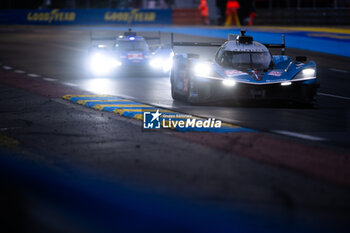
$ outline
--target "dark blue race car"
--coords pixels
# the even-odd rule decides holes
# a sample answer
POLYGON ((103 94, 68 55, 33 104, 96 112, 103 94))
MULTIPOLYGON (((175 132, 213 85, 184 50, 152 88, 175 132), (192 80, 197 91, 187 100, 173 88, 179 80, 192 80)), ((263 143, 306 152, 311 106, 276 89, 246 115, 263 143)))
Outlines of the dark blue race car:
POLYGON ((178 100, 185 100, 194 104, 207 103, 212 101, 229 100, 286 100, 300 103, 313 104, 316 99, 318 84, 316 74, 316 64, 312 61, 306 63, 306 57, 298 56, 294 62, 291 57, 284 55, 285 48, 284 35, 282 44, 263 44, 253 40, 252 36, 246 36, 243 29, 240 35, 229 35, 228 40, 224 43, 210 43, 174 42, 172 38, 172 46, 218 46, 219 48, 213 60, 207 61, 200 59, 199 55, 193 54, 176 54, 173 59, 173 64, 170 77, 172 98, 178 100), (282 55, 272 55, 268 48, 278 48, 282 49, 282 55))
POLYGON ((110 40, 114 40, 113 44, 109 45, 100 43, 92 46, 89 51, 89 58, 88 63, 91 73, 95 76, 108 76, 115 75, 122 72, 142 71, 141 72, 149 71, 160 74, 168 74, 171 68, 172 62, 172 51, 170 46, 158 45, 156 49, 151 49, 146 40, 160 40, 160 37, 149 37, 137 36, 136 33, 130 30, 122 35, 112 38, 108 37, 94 38, 92 40, 97 41, 110 40))

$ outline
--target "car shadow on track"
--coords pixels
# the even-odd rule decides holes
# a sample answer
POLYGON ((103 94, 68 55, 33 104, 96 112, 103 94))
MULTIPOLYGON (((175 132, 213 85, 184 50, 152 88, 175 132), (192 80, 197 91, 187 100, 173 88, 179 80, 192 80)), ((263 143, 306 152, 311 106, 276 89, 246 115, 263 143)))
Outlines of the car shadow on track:
MULTIPOLYGON (((301 103, 292 101, 288 101, 270 100, 269 101, 263 100, 247 100, 243 101, 233 100, 228 100, 224 101, 213 101, 206 103, 194 104, 188 103, 189 105, 196 106, 207 106, 224 107, 228 107, 233 108, 231 107, 248 108, 263 108, 284 109, 318 109, 319 107, 317 103, 311 104, 301 103)), ((174 103, 182 103, 180 104, 186 103, 178 100, 174 100, 174 103)))

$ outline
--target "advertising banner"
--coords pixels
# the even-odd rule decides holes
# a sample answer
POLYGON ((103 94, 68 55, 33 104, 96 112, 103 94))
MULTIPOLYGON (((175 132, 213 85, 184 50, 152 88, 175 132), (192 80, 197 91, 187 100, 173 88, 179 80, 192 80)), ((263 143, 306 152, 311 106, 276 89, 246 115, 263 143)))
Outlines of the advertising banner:
POLYGON ((87 25, 119 24, 123 25, 140 24, 172 24, 172 9, 44 9, 42 10, 0 10, 0 24, 20 24, 43 25, 87 25))

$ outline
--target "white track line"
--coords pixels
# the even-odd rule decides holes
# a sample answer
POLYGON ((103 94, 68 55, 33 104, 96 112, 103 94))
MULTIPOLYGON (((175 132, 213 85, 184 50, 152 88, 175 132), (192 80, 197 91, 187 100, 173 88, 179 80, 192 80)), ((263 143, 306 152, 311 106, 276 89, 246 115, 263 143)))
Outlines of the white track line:
POLYGON ((341 99, 348 100, 350 100, 350 97, 341 96, 335 95, 324 93, 318 93, 318 95, 330 97, 341 99))
POLYGON ((326 141, 327 139, 319 137, 309 135, 298 133, 288 131, 278 130, 273 130, 272 132, 279 134, 295 137, 299 138, 304 139, 315 141, 326 141))
POLYGON ((18 129, 22 127, 10 127, 8 128, 0 128, 0 131, 5 131, 9 130, 18 129))
POLYGON ((330 71, 333 71, 343 73, 349 73, 349 71, 339 69, 333 68, 329 68, 330 71))
POLYGON ((40 77, 40 75, 31 73, 26 75, 30 76, 28 77, 32 77, 36 78, 40 77))
POLYGON ((77 84, 66 82, 60 82, 63 84, 69 86, 79 86, 77 84))
POLYGON ((2 66, 2 68, 6 70, 9 70, 14 69, 12 67, 8 66, 2 66))
POLYGON ((16 73, 22 74, 26 72, 22 70, 21 70, 14 70, 15 74, 16 73))
POLYGON ((56 79, 50 78, 43 78, 43 80, 53 82, 58 81, 56 79))

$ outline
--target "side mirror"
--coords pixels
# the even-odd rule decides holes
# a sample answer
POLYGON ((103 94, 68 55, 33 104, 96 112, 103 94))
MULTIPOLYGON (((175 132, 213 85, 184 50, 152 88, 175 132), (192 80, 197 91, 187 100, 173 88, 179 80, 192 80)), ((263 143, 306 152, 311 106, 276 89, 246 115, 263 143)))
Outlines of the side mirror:
POLYGON ((307 57, 305 56, 296 56, 296 61, 299 62, 303 63, 307 61, 307 57))

